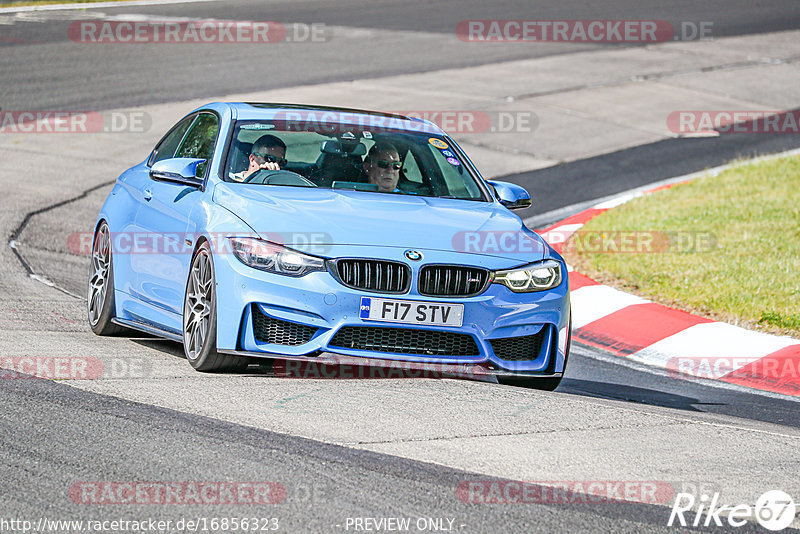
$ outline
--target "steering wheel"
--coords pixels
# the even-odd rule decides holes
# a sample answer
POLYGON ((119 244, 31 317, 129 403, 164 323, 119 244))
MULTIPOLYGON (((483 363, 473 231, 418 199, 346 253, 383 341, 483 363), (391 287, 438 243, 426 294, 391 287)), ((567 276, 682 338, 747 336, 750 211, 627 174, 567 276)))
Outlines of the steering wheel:
POLYGON ((272 185, 283 185, 309 187, 316 187, 316 184, 299 174, 291 171, 283 170, 276 170, 262 169, 254 173, 244 180, 244 183, 272 185))

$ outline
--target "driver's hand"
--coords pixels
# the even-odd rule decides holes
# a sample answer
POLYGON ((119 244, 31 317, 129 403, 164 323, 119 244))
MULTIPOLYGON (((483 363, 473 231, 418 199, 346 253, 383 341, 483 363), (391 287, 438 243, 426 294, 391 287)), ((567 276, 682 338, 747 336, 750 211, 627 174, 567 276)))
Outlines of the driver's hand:
POLYGON ((274 171, 280 170, 280 165, 276 162, 263 162, 259 167, 259 169, 270 170, 276 170, 274 171))

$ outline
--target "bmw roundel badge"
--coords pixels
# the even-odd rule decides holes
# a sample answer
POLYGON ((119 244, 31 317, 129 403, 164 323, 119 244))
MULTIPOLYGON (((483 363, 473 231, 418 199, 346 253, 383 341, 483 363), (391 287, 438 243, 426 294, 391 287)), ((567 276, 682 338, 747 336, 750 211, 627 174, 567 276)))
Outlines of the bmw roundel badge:
POLYGON ((422 258, 422 254, 420 252, 413 250, 407 250, 404 254, 406 258, 412 261, 418 261, 422 258))

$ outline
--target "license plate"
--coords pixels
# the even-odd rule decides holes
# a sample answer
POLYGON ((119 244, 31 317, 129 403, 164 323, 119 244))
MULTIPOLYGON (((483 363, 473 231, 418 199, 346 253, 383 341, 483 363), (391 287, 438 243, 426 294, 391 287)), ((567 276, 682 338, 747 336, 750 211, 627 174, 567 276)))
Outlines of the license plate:
POLYGON ((360 318, 363 320, 425 325, 452 326, 461 327, 463 322, 463 304, 455 304, 388 299, 368 297, 361 297, 360 318))

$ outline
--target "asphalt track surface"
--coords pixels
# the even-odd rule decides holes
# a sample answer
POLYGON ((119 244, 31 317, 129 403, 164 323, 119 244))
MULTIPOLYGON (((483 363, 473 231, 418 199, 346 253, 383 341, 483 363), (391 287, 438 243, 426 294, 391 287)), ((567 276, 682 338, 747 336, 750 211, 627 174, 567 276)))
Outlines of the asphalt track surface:
MULTIPOLYGON (((141 514, 163 517, 239 515, 230 509, 186 508, 176 510, 130 507, 121 512, 104 507, 79 506, 69 500, 63 489, 78 480, 281 480, 287 488, 287 502, 277 510, 258 511, 280 517, 282 531, 340 531, 345 517, 384 516, 457 517, 462 531, 594 531, 635 532, 667 530, 665 507, 623 503, 584 505, 469 506, 453 499, 453 488, 463 481, 489 477, 430 463, 307 439, 97 394, 42 380, 1 380, 3 415, 0 425, 2 517, 108 518, 110 514, 131 517, 141 514)), ((243 91, 431 70, 531 57, 531 52, 512 45, 450 49, 412 40, 401 53, 389 42, 372 48, 357 39, 332 47, 310 45, 303 50, 177 47, 166 52, 74 46, 63 38, 68 20, 0 25, 0 105, 5 109, 98 109, 158 103, 224 93, 234 83, 243 91)), ((800 7, 789 2, 632 2, 570 6, 562 2, 508 2, 500 5, 472 2, 406 2, 398 5, 382 2, 277 2, 268 8, 245 2, 217 2, 103 9, 107 13, 145 13, 158 16, 303 22, 392 31, 451 33, 457 21, 470 18, 573 18, 635 18, 697 21, 714 19, 717 35, 739 35, 800 27, 800 7)), ((725 137, 702 140, 669 140, 510 177, 531 189, 538 201, 525 217, 726 162, 738 156, 762 154, 800 146, 798 136, 725 137), (564 183, 567 175, 583 180, 578 187, 564 183)), ((584 347, 575 347, 560 393, 623 402, 649 409, 736 421, 732 418, 800 428, 800 414, 796 401, 672 378, 584 347)), ((536 54, 564 54, 583 48, 553 44, 537 49, 536 54)), ((102 202, 103 190, 88 195, 83 201, 102 202)), ((175 344, 162 343, 164 353, 177 354, 175 344)), ((65 273, 63 281, 80 280, 82 273, 65 273)))
POLYGON ((610 44, 543 43, 533 48, 514 43, 468 44, 443 39, 452 35, 459 21, 475 19, 525 19, 548 20, 580 19, 665 20, 671 23, 713 21, 714 36, 719 37, 785 30, 800 27, 800 4, 783 0, 726 0, 665 2, 657 0, 610 2, 525 1, 493 2, 470 0, 457 2, 417 0, 403 2, 375 1, 281 1, 267 3, 239 1, 107 8, 83 12, 60 21, 48 17, 43 23, 34 15, 0 27, 0 72, 0 107, 7 109, 108 109, 224 94, 234 89, 239 92, 469 66, 615 46, 610 44), (76 20, 89 20, 97 10, 110 16, 143 12, 155 18, 181 17, 229 20, 272 20, 284 23, 321 23, 333 28, 335 39, 328 43, 289 43, 271 46, 233 44, 168 47, 153 45, 98 46, 74 43, 67 38, 67 27, 76 20), (383 32, 407 32, 389 40, 372 39, 383 32), (442 38, 414 39, 421 32, 439 34, 442 38), (339 28, 361 28, 361 33, 346 30, 337 33, 339 28))
MULTIPOLYGON (((284 481, 286 500, 280 504, 260 506, 256 515, 247 506, 203 506, 159 507, 158 518, 177 522, 182 517, 234 517, 240 515, 278 518, 281 532, 343 532, 347 517, 399 517, 458 518, 452 530, 468 532, 556 532, 568 525, 569 531, 654 532, 667 531, 662 507, 633 503, 539 504, 502 507, 502 514, 453 499, 453 487, 474 480, 489 481, 493 478, 431 464, 337 446, 88 393, 46 381, 17 381, 2 388, 4 416, 14 420, 17 426, 36 429, 36 440, 4 425, 0 437, 8 462, 0 468, 4 517, 99 520, 118 516, 112 506, 89 506, 73 502, 62 490, 78 481, 119 480, 215 481, 219 480, 284 481)), ((152 517, 154 505, 144 504, 125 508, 122 518, 152 517)))

